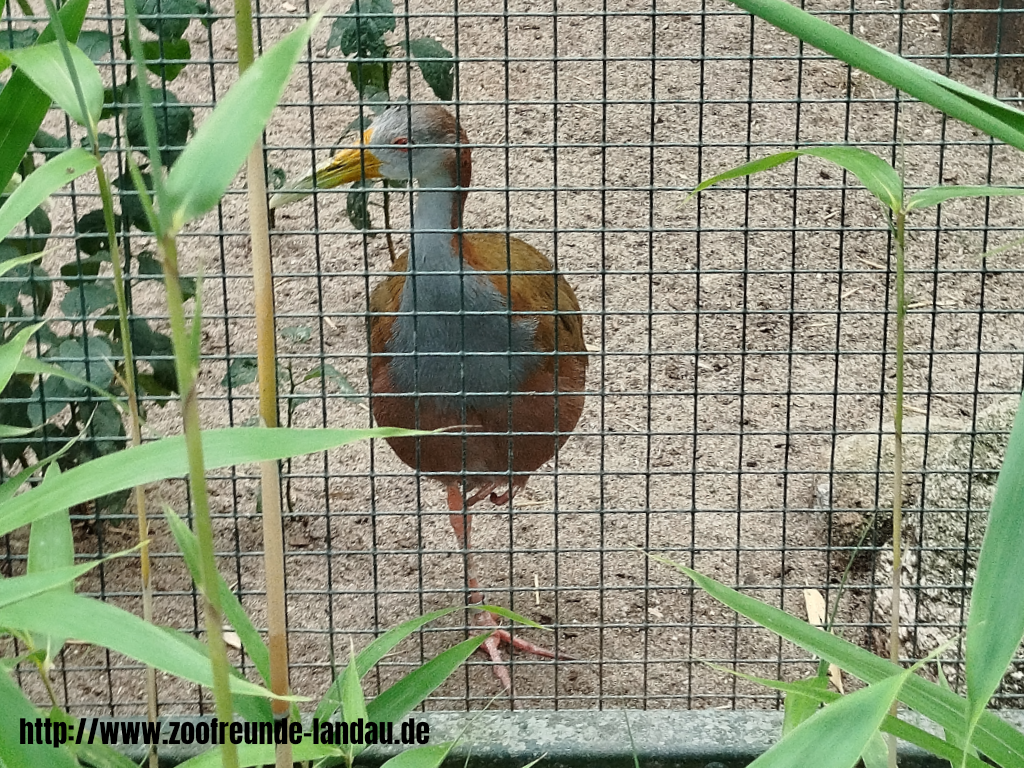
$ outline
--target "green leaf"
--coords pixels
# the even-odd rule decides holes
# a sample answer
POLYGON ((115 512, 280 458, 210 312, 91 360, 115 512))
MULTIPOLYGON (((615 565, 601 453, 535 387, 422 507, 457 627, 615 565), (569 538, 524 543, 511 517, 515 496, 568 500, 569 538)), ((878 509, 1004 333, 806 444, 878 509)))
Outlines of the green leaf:
POLYGON ((888 748, 885 740, 880 732, 876 732, 869 741, 861 756, 865 768, 888 768, 888 748))
POLYGON ((806 693, 788 692, 785 698, 784 716, 782 733, 784 737, 816 713, 819 708, 820 693, 828 689, 828 678, 820 675, 816 675, 807 679, 794 681, 791 685, 795 686, 796 690, 806 689, 806 693))
POLYGON ((936 186, 918 192, 909 198, 906 204, 907 211, 939 204, 953 198, 994 197, 1017 196, 1024 196, 1024 189, 1018 188, 983 186, 936 186))
MULTIPOLYGON (((180 103, 175 94, 165 88, 153 92, 157 134, 157 140, 161 150, 161 162, 167 167, 180 157, 194 126, 194 113, 191 107, 180 103)), ((144 152, 148 149, 141 107, 138 103, 140 98, 137 94, 137 82, 133 81, 125 90, 124 100, 136 103, 125 111, 125 133, 130 145, 134 148, 144 152)), ((132 218, 133 223, 139 225, 138 218, 132 218)), ((129 187, 134 188, 129 175, 129 187)), ((148 227, 139 226, 143 230, 148 232, 148 227)))
POLYGON ((873 153, 855 147, 835 146, 781 152, 741 165, 706 180, 697 186, 690 197, 720 182, 750 175, 770 169, 801 156, 814 156, 830 161, 854 174, 877 199, 893 211, 898 211, 902 205, 903 186, 899 176, 890 165, 873 153))
MULTIPOLYGON (((65 507, 31 525, 28 552, 27 574, 34 574, 65 570, 74 567, 75 551, 69 509, 65 507)), ((36 648, 45 649, 45 658, 42 663, 43 674, 47 674, 56 655, 63 646, 67 638, 63 635, 33 635, 32 642, 36 648)), ((44 482, 49 482, 60 475, 59 466, 54 462, 47 470, 44 482)), ((54 590, 70 594, 74 592, 74 581, 69 581, 54 590)))
POLYGON ((70 287, 76 287, 85 282, 93 282, 88 278, 96 278, 99 274, 101 267, 110 261, 109 253, 103 252, 98 254, 84 258, 78 258, 61 266, 60 271, 65 283, 70 287))
MULTIPOLYGON (((0 190, 6 189, 8 183, 21 162, 48 111, 51 101, 24 73, 17 71, 0 92, 0 190)), ((88 7, 89 0, 68 0, 58 12, 67 39, 72 43, 77 39, 88 7)), ((52 24, 48 24, 39 38, 38 43, 46 43, 56 39, 52 24)))
MULTIPOLYGON (((82 251, 90 255, 94 255, 108 248, 109 244, 104 213, 103 209, 94 209, 82 215, 75 224, 76 240, 79 247, 82 251)), ((115 231, 120 228, 120 217, 115 216, 115 231)))
POLYGON ((281 336, 286 339, 295 343, 306 344, 312 339, 312 328, 309 326, 290 326, 280 329, 281 336))
MULTIPOLYGON (((969 711, 968 742, 972 730, 1002 679, 1024 636, 1024 603, 1020 598, 1020 586, 1024 581, 1024 560, 1021 556, 1021 547, 1024 540, 1024 408, 1018 408, 1002 467, 998 479, 979 558, 971 599, 966 638, 966 676, 969 711)), ((982 743, 974 743, 983 752, 989 752, 982 743)))
MULTIPOLYGON (((350 648, 350 661, 342 674, 341 691, 341 700, 342 704, 341 715, 344 722, 351 724, 358 720, 365 722, 369 720, 365 697, 361 685, 355 662, 355 655, 354 648, 350 648)), ((364 749, 358 745, 350 744, 342 746, 342 754, 347 754, 350 760, 364 749)))
POLYGON ((84 379, 102 390, 106 390, 113 380, 112 358, 114 353, 109 343, 105 338, 91 335, 88 339, 88 349, 81 338, 69 338, 62 342, 52 354, 56 358, 64 358, 61 367, 74 378, 66 378, 69 395, 73 397, 81 397, 89 393, 89 387, 78 384, 76 380, 84 379))
POLYGON ((457 742, 450 741, 434 745, 425 745, 403 750, 382 764, 381 768, 439 768, 457 742))
POLYGON ((0 51, 26 47, 34 44, 39 36, 39 31, 30 27, 22 29, 6 29, 0 30, 0 51))
POLYGON ((262 131, 286 86, 293 66, 304 50, 312 30, 323 16, 321 12, 289 34, 253 63, 221 100, 174 164, 166 180, 163 199, 158 201, 159 213, 168 232, 178 232, 181 227, 215 207, 234 178, 262 131))
POLYGON ((42 257, 42 253, 35 253, 9 259, 0 263, 0 278, 12 269, 37 261, 42 257))
POLYGON ((114 403, 121 402, 109 392, 79 376, 71 373, 57 366, 37 358, 23 356, 16 367, 16 373, 39 375, 63 379, 78 385, 79 390, 89 389, 94 393, 114 403))
POLYGON ((188 40, 182 38, 174 39, 147 41, 143 42, 142 47, 147 69, 162 79, 167 82, 173 81, 191 60, 191 48, 188 40))
POLYGON ((9 197, 0 209, 0 240, 5 239, 13 230, 16 225, 27 217, 54 192, 73 180, 95 168, 96 161, 93 155, 83 149, 73 148, 66 151, 46 162, 27 177, 9 197))
MULTIPOLYGON (((184 436, 176 436, 129 448, 114 455, 103 457, 65 471, 57 481, 33 488, 0 505, 0 536, 49 514, 60 505, 72 507, 100 496, 161 480, 186 476, 188 470, 184 436)), ((208 470, 246 463, 275 460, 328 450, 362 439, 421 435, 430 433, 386 427, 360 430, 331 429, 243 428, 203 430, 203 444, 208 470)))
POLYGON ((353 227, 358 230, 369 231, 374 229, 372 218, 369 208, 369 195, 367 191, 368 183, 361 181, 354 182, 346 195, 346 214, 353 227))
POLYGON ((65 749, 55 749, 51 744, 24 745, 19 731, 21 720, 33 721, 40 716, 38 710, 32 705, 12 679, 7 671, 0 670, 0 711, 3 715, 0 719, 0 763, 10 768, 31 768, 37 766, 46 766, 50 768, 81 768, 65 749))
POLYGON ((99 119, 103 104, 103 87, 99 72, 95 65, 82 50, 72 45, 70 51, 75 73, 81 85, 87 111, 83 113, 66 61, 58 43, 52 42, 0 53, 0 65, 5 57, 12 62, 77 123, 87 126, 99 119))
POLYGON ((38 331, 45 323, 41 322, 23 329, 10 340, 0 346, 0 390, 4 389, 14 374, 22 357, 24 349, 32 335, 38 331))
POLYGON ((811 45, 968 124, 1019 149, 1024 150, 1024 113, 1011 108, 995 99, 862 41, 840 29, 782 0, 731 0, 738 6, 811 45))
MULTIPOLYGON (((224 613, 241 640, 244 650, 265 682, 269 685, 270 679, 269 651, 235 594, 217 571, 217 587, 224 613)), ((201 585, 198 545, 195 535, 174 511, 165 504, 164 511, 169 527, 182 554, 193 580, 197 585, 201 585)))
MULTIPOLYGON (((428 623, 451 613, 464 610, 465 606, 459 605, 435 611, 405 622, 393 628, 373 641, 356 656, 355 663, 358 678, 362 679, 377 663, 403 640, 428 623)), ((331 717, 337 710, 341 702, 341 688, 343 676, 338 676, 324 696, 315 713, 314 717, 324 721, 331 717)))
POLYGON ((73 290, 68 292, 62 300, 60 305, 60 309, 64 317, 71 318, 87 317, 116 304, 116 296, 111 278, 105 278, 90 282, 83 282, 73 290))
POLYGON ((41 129, 40 128, 33 139, 32 143, 38 151, 47 157, 52 157, 70 148, 71 144, 66 136, 57 137, 41 129))
MULTIPOLYGON (((243 745, 237 746, 239 768, 254 768, 267 765, 273 765, 275 761, 275 747, 271 745, 243 745)), ((324 758, 341 757, 341 751, 333 745, 315 744, 309 739, 304 739, 300 744, 291 746, 292 758, 295 762, 314 761, 324 758)), ((199 755, 179 764, 177 768, 219 768, 223 765, 220 747, 205 751, 199 755)))
MULTIPOLYGON (((0 579, 0 608, 22 601, 30 601, 41 594, 70 585, 76 580, 110 558, 103 558, 75 566, 71 566, 49 570, 24 576, 0 579)), ((116 557, 123 553, 119 553, 110 557, 116 557)))
POLYGON ((389 85, 393 64, 387 61, 367 61, 359 59, 346 64, 346 69, 352 82, 364 100, 378 99, 389 100, 389 85))
MULTIPOLYGON (((100 132, 97 136, 98 151, 101 156, 105 154, 114 146, 115 138, 108 133, 100 132)), ((80 142, 81 147, 91 153, 93 148, 90 136, 83 136, 80 142)))
MULTIPOLYGON (((656 555, 647 555, 653 559, 674 568, 687 576, 714 598, 741 614, 810 652, 869 683, 884 680, 904 671, 891 662, 836 636, 827 633, 776 608, 749 597, 687 567, 656 555)), ((955 728, 966 721, 967 704, 965 700, 918 676, 912 676, 903 687, 899 696, 900 700, 944 728, 955 728)), ((1024 764, 1024 735, 988 710, 980 717, 973 743, 979 750, 1000 763, 1024 764)))
POLYGON ((812 765, 816 768, 853 768, 884 720, 901 687, 912 674, 908 671, 875 683, 843 697, 820 711, 750 764, 751 768, 770 766, 774 768, 805 768, 812 765))
MULTIPOLYGON (((130 173, 126 173, 115 179, 115 185, 120 191, 120 203, 122 216, 129 226, 133 226, 144 232, 152 232, 152 226, 138 191, 135 186, 130 173)), ((151 174, 143 172, 141 177, 148 193, 152 196, 153 186, 153 180, 151 174)), ((162 275, 162 269, 158 263, 155 274, 162 275)))
POLYGON ((104 32, 93 30, 83 30, 78 37, 78 47, 94 62, 98 62, 104 58, 111 55, 112 47, 112 39, 110 35, 104 32))
POLYGON ((411 41, 403 46, 409 55, 415 58, 416 62, 425 81, 438 98, 445 101, 450 101, 453 95, 454 83, 454 60, 452 54, 439 42, 431 37, 422 37, 411 41))
POLYGON ((346 378, 335 368, 329 364, 324 365, 313 369, 306 374, 303 378, 304 383, 305 382, 320 378, 324 378, 327 382, 335 384, 338 388, 341 394, 349 396, 362 396, 346 378))
POLYGON ((256 357, 238 357, 229 364, 227 373, 220 382, 220 385, 225 388, 230 387, 235 388, 250 384, 256 381, 258 374, 258 369, 256 357))
POLYGON ((139 21, 143 27, 157 35, 161 39, 167 41, 174 40, 182 37, 194 17, 204 9, 194 0, 140 0, 138 4, 139 21))
POLYGON ((490 634, 481 634, 464 641, 440 654, 428 662, 417 668, 383 691, 367 706, 367 720, 396 722, 403 718, 435 690, 487 640, 490 634))
POLYGON ((364 58, 385 58, 388 50, 385 34, 396 29, 393 0, 354 0, 347 13, 339 17, 333 22, 325 51, 328 53, 338 47, 345 56, 357 55, 364 58))
POLYGON ((33 427, 22 427, 12 426, 4 424, 0 424, 0 439, 19 437, 33 432, 37 429, 33 427))
MULTIPOLYGON (((208 659, 164 630, 110 604, 73 594, 51 591, 36 596, 32 601, 21 601, 0 609, 0 626, 19 631, 66 636, 116 651, 162 671, 205 686, 212 686, 212 674, 208 659)), ((272 696, 268 690, 232 676, 230 686, 233 693, 244 695, 272 696)))

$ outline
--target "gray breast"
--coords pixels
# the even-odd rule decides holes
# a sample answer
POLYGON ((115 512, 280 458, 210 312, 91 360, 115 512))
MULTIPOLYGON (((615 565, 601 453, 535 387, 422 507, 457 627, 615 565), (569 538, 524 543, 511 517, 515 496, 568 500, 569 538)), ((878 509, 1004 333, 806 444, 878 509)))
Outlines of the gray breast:
POLYGON ((515 318, 508 312, 507 301, 487 278, 471 271, 460 274, 416 273, 407 276, 400 302, 400 316, 396 317, 386 349, 391 354, 390 377, 397 391, 436 396, 436 405, 458 412, 463 404, 476 409, 501 406, 540 363, 540 356, 534 351, 533 342, 537 321, 533 318, 515 318))

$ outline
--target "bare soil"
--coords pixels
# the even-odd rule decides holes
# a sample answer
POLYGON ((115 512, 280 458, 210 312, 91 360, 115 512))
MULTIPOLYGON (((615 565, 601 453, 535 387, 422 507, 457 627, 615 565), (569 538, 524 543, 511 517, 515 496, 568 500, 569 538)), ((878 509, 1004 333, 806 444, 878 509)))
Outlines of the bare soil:
MULTIPOLYGON (((510 0, 506 16, 491 1, 461 0, 456 21, 449 4, 415 0, 408 5, 409 35, 433 35, 460 55, 459 113, 475 149, 468 227, 509 229, 552 256, 581 299, 591 360, 588 404, 574 437, 509 509, 480 505, 473 532, 489 599, 552 627, 523 635, 573 656, 572 662, 514 658, 515 698, 500 696, 491 706, 558 708, 776 706, 775 695, 702 664, 715 661, 749 674, 795 678, 812 670, 805 653, 736 618, 667 567, 648 562, 634 548, 660 551, 804 618, 804 588, 818 589, 832 601, 848 555, 829 549, 831 511, 814 505, 814 489, 830 468, 837 436, 876 431, 891 415, 893 330, 885 221, 860 185, 824 162, 808 159, 686 201, 689 188, 732 165, 799 144, 843 141, 871 147, 890 160, 902 142, 907 185, 1021 183, 1021 171, 1008 150, 916 103, 895 104, 891 88, 845 69, 723 2, 644 2, 612 0, 605 16, 580 0, 543 4, 510 0)), ((462 556, 455 551, 441 487, 419 479, 383 445, 360 444, 291 463, 287 569, 293 688, 316 699, 354 646, 413 615, 462 601, 462 556)), ((1011 240, 1020 223, 1019 202, 970 200, 916 217, 909 256, 908 387, 911 412, 960 420, 1021 385, 1022 277, 1013 254, 980 263, 982 250, 1011 240)), ((383 237, 365 238, 346 222, 344 194, 325 193, 279 212, 273 241, 279 328, 309 326, 309 341, 279 337, 280 358, 299 380, 323 360, 365 392, 367 290, 390 265, 383 237)), ((206 426, 244 423, 256 413, 255 384, 228 391, 221 384, 227 362, 256 348, 244 197, 235 193, 181 243, 188 270, 205 274, 203 409, 206 426)), ((342 59, 324 53, 329 24, 323 23, 268 132, 269 160, 294 178, 330 152, 358 110, 342 59)), ((247 467, 212 481, 222 568, 259 626, 264 623, 264 583, 255 468, 247 467)), ((879 1, 859 6, 851 24, 859 36, 945 72, 947 47, 939 0, 879 1)), ((57 689, 81 712, 142 713, 142 673, 119 658, 76 645, 65 653, 66 683, 57 689)), ((235 80, 230 20, 188 32, 197 59, 212 54, 217 63, 190 65, 173 86, 180 100, 207 105, 235 80)), ((201 626, 189 580, 163 523, 153 525, 157 620, 187 630, 201 626)), ((293 410, 296 426, 367 426, 366 401, 314 380, 296 387, 311 396, 293 410)), ((401 644, 371 685, 383 685, 466 634, 462 616, 401 644)), ((501 689, 480 658, 441 687, 430 709, 482 708, 501 689)), ((869 568, 856 570, 841 602, 839 634, 866 644, 874 579, 869 568)), ((82 586, 139 611, 137 560, 108 563, 82 586)), ((117 528, 81 527, 81 555, 131 546, 132 523, 117 528)), ((303 9, 273 0, 263 5, 262 38, 266 45, 299 22, 303 9)), ((162 711, 193 712, 200 696, 195 687, 161 679, 162 711)), ((992 66, 952 61, 952 75, 991 93, 992 66)), ((396 65, 394 91, 431 99, 416 73, 396 65)), ((176 431, 176 411, 151 408, 148 435, 176 431)), ((182 484, 167 483, 150 494, 184 513, 187 504, 182 484)), ((139 314, 165 315, 156 289, 135 294, 139 314)), ((830 0, 810 5, 846 26, 848 6, 830 0)), ((408 201, 394 193, 395 228, 407 227, 408 201)))

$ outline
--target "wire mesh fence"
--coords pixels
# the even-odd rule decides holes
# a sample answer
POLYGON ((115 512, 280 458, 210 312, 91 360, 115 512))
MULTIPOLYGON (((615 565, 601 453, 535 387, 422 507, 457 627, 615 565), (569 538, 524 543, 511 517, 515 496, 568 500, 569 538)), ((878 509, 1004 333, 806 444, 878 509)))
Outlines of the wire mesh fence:
MULTIPOLYGON (((807 654, 723 609, 671 570, 645 560, 636 548, 660 552, 803 617, 819 594, 836 613, 835 632, 878 650, 889 615, 892 400, 894 363, 891 239, 879 207, 855 181, 813 157, 688 199, 698 182, 739 163, 797 145, 852 142, 898 165, 910 189, 938 184, 1020 184, 1011 151, 719 2, 527 2, 388 5, 378 0, 361 9, 356 37, 383 22, 388 49, 356 66, 332 15, 318 32, 266 134, 271 182, 299 178, 359 135, 359 115, 371 118, 386 99, 433 103, 442 53, 409 42, 431 39, 452 53, 451 109, 467 133, 461 146, 472 151, 472 185, 461 223, 465 231, 510 233, 544 252, 578 298, 588 362, 583 413, 564 446, 511 501, 474 507, 474 550, 486 600, 529 616, 555 631, 519 633, 572 658, 545 660, 511 654, 516 708, 775 708, 776 694, 708 667, 706 661, 756 676, 796 678, 814 669, 807 654)), ((908 275, 907 555, 903 605, 905 655, 918 659, 961 631, 987 504, 1022 383, 1022 271, 1014 255, 979 256, 1019 236, 1018 203, 968 199, 913 218, 908 275)), ((288 616, 293 688, 319 696, 354 646, 409 617, 466 600, 465 560, 451 532, 443 484, 403 463, 382 441, 284 463, 288 616)), ((281 422, 296 426, 364 427, 372 424, 370 294, 413 238, 413 188, 324 190, 276 213, 273 234, 281 422)), ((201 283, 203 321, 200 396, 206 426, 256 424, 255 334, 244 198, 241 188, 181 240, 183 264, 201 283)), ((104 386, 112 384, 109 307, 84 218, 99 200, 87 181, 51 201, 49 247, 39 269, 0 279, 7 316, 46 316, 55 336, 37 349, 104 386)), ((809 9, 875 43, 1016 103, 1015 13, 1001 7, 972 13, 929 1, 898 4, 885 0, 868 4, 816 3, 809 9)), ((159 116, 167 136, 186 135, 237 77, 228 9, 165 3, 148 10, 182 30, 150 49, 158 75, 181 63, 159 116)), ((142 344, 147 437, 175 432, 177 415, 167 383, 166 311, 146 234, 131 216, 128 193, 120 200, 133 316, 142 344)), ((221 570, 259 625, 265 613, 257 474, 243 466, 211 479, 221 570)), ((56 425, 4 450, 5 472, 84 431, 83 444, 102 454, 124 442, 91 394, 30 387, 5 392, 6 406, 56 425)), ((145 710, 142 668, 94 647, 70 645, 56 667, 57 695, 75 714, 133 715, 145 710)), ((202 635, 198 600, 168 530, 158 521, 152 527, 156 621, 202 635)), ((75 511, 76 551, 84 560, 132 546, 136 537, 130 513, 117 500, 75 511)), ((86 25, 113 100, 131 103, 121 8, 92 5, 86 25)), ((452 618, 399 647, 374 674, 381 687, 474 629, 452 618)), ((483 707, 500 688, 481 658, 438 690, 429 709, 483 707)), ((137 559, 105 562, 80 587, 136 612, 141 601, 137 559)), ((270 44, 312 9, 286 2, 257 9, 261 45, 270 44)), ((129 110, 110 120, 107 162, 115 179, 125 175, 134 131, 129 110)), ((197 687, 166 678, 159 685, 162 712, 202 711, 210 705, 197 687)), ((0 39, 10 45, 32 25, 24 7, 7 1, 0 39)), ((5 576, 24 572, 28 537, 8 535, 0 568, 5 576)), ((149 491, 152 502, 188 512, 185 484, 166 483, 149 491)), ((1024 668, 1018 661, 997 696, 1000 706, 1020 706, 1024 668)), ((82 136, 53 114, 44 126, 50 137, 78 143, 82 136)), ((954 645, 945 674, 960 684, 962 648, 954 645)), ((471 338, 483 321, 465 311, 462 333, 471 338)), ((25 688, 46 699, 35 676, 21 675, 25 688)), ((24 238, 46 238, 42 224, 24 238)))

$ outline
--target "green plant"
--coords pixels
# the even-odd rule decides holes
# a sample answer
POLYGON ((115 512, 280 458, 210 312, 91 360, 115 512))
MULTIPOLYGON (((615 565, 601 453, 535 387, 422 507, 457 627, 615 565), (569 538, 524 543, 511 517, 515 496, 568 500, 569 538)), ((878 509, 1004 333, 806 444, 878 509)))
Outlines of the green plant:
MULTIPOLYGON (((59 276, 52 276, 39 264, 19 264, 0 285, 0 317, 6 318, 2 339, 10 339, 24 323, 55 313, 73 321, 59 334, 47 327, 37 336, 37 356, 63 362, 100 387, 129 398, 129 426, 134 434, 145 410, 134 398, 138 391, 161 405, 177 390, 169 337, 141 318, 126 320, 129 295, 121 271, 130 268, 135 286, 160 277, 160 267, 151 251, 132 252, 131 232, 149 233, 148 224, 127 170, 108 183, 100 166, 102 206, 79 215, 75 224, 77 253, 56 267, 59 276), (64 283, 65 293, 58 307, 51 307, 55 282, 64 283)), ((91 81, 100 89, 89 91, 105 105, 90 115, 77 108, 77 93, 67 92, 64 99, 54 98, 53 82, 42 82, 62 56, 53 20, 41 34, 30 26, 0 36, 0 49, 6 49, 20 67, 0 96, 0 110, 16 116, 0 133, 0 188, 11 192, 38 172, 37 161, 68 155, 73 137, 57 138, 39 128, 53 98, 85 129, 78 143, 99 161, 113 143, 112 130, 102 127, 115 121, 131 147, 143 146, 137 79, 131 77, 116 89, 103 90, 98 77, 91 81)), ((123 447, 129 440, 122 417, 108 400, 96 399, 83 387, 54 377, 36 382, 30 375, 18 375, 0 395, 0 422, 39 429, 0 443, 0 457, 24 469, 33 460, 62 451, 60 462, 64 469, 123 447)), ((192 129, 192 108, 179 103, 167 85, 178 75, 190 56, 189 42, 182 37, 193 19, 207 10, 193 0, 176 0, 171 6, 145 2, 140 20, 156 38, 143 41, 145 67, 160 79, 162 137, 167 147, 182 147, 192 129)), ((97 62, 114 53, 115 40, 104 31, 80 30, 88 2, 80 0, 62 8, 59 23, 68 42, 79 44, 67 54, 97 62)), ((21 232, 0 239, 0 263, 24 255, 44 253, 51 230, 45 199, 25 217, 21 232)), ((121 511, 126 493, 95 501, 96 514, 121 511)), ((195 294, 194 282, 185 285, 187 295, 195 294)), ((168 164, 178 149, 165 153, 168 164)), ((127 51, 127 38, 122 36, 121 47, 127 51)))
MULTIPOLYGON (((391 88, 394 63, 400 61, 415 62, 425 82, 440 100, 451 101, 455 87, 456 71, 453 55, 438 41, 430 36, 407 38, 396 44, 389 43, 386 36, 397 28, 392 0, 354 0, 349 10, 334 21, 327 41, 325 53, 338 48, 344 56, 351 57, 347 72, 361 99, 373 114, 379 114, 392 99, 391 88)), ((353 227, 374 234, 376 230, 373 219, 370 193, 377 181, 366 181, 354 184, 346 199, 346 213, 353 227)), ((406 186, 399 182, 383 181, 382 208, 385 234, 392 262, 397 257, 391 235, 389 188, 406 186)), ((361 114, 346 127, 338 141, 341 145, 355 130, 361 134, 372 119, 361 114)))

